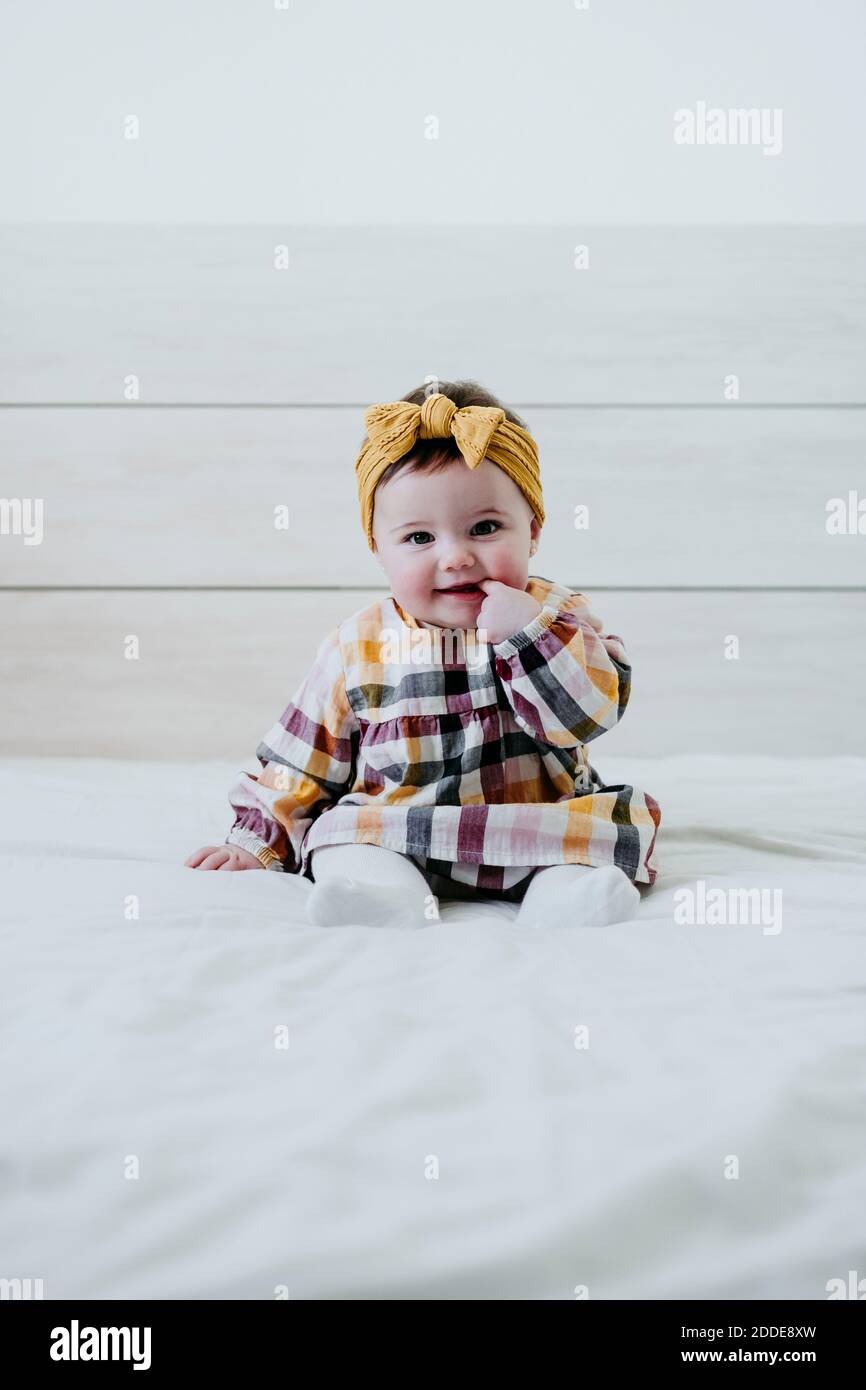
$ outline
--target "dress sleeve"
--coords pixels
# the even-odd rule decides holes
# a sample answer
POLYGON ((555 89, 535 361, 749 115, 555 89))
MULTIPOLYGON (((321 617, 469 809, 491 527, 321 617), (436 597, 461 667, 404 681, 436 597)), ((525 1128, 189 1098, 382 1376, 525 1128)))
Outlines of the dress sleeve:
POLYGON ((236 817, 224 843, 238 845, 255 855, 265 868, 297 873, 303 840, 315 817, 341 796, 353 780, 360 728, 347 696, 337 628, 319 646, 314 664, 278 722, 267 733, 255 752, 262 769, 256 774, 241 772, 228 797, 236 817))
POLYGON ((621 637, 603 633, 601 621, 591 612, 585 595, 575 594, 561 601, 554 599, 530 623, 513 635, 494 645, 496 671, 517 722, 536 740, 561 749, 588 742, 614 727, 622 716, 630 696, 631 670, 621 637))

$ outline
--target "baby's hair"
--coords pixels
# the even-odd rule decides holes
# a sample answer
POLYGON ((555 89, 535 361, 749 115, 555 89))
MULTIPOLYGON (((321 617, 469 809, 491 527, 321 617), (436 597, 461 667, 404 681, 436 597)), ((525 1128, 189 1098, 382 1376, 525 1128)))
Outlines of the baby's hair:
MULTIPOLYGON (((458 444, 453 437, 445 439, 419 440, 411 451, 387 467, 380 477, 377 486, 382 486, 397 473, 405 469, 409 471, 438 471, 448 466, 461 456, 458 444)), ((472 380, 448 381, 439 380, 437 390, 452 400, 459 409, 469 406, 501 407, 509 421, 527 429, 523 420, 477 382, 472 380)), ((413 404, 421 405, 430 393, 429 385, 415 388, 400 399, 413 404)))

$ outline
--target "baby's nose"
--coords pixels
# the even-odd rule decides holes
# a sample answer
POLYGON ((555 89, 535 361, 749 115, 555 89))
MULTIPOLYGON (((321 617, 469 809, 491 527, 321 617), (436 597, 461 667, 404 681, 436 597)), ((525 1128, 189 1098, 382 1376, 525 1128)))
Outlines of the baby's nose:
POLYGON ((459 541, 445 542, 442 553, 441 560, 443 568, 462 567, 471 567, 475 563, 473 550, 465 542, 459 541))

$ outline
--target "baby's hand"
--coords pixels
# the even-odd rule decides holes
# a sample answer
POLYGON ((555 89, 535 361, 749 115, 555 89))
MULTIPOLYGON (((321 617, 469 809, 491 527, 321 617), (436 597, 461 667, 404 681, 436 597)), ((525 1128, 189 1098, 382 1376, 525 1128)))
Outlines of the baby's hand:
POLYGON ((202 848, 191 854, 185 862, 185 866, 196 868, 215 870, 231 870, 264 869, 264 865, 252 854, 238 846, 224 844, 216 847, 211 846, 202 848))
POLYGON ((486 595, 475 618, 476 630, 485 632, 487 643, 498 643, 518 632, 542 612, 542 607, 527 591, 516 589, 494 580, 483 579, 479 582, 486 595))

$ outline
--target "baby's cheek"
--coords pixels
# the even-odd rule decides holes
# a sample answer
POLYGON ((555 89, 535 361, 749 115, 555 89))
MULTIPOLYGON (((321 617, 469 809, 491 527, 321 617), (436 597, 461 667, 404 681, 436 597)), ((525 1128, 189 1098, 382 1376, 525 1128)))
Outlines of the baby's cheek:
POLYGON ((525 567, 517 563, 512 563, 508 568, 508 577, 502 580, 509 587, 525 593, 528 577, 525 567))

